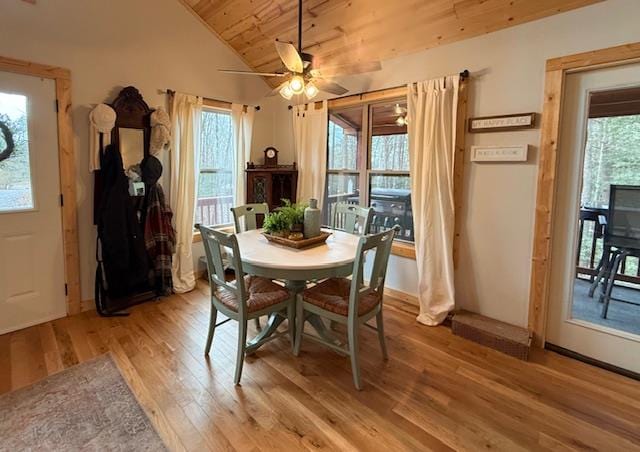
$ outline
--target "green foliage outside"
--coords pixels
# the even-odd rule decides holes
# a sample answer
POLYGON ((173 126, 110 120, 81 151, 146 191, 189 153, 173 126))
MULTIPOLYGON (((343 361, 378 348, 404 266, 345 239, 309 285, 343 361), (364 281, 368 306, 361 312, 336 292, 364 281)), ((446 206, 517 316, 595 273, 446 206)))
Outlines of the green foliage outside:
MULTIPOLYGON (((581 199, 581 207, 607 208, 609 203, 610 184, 640 185, 640 115, 597 118, 592 118, 588 120, 587 139, 585 149, 583 180, 581 199)), ((580 252, 580 267, 590 267, 591 246, 594 230, 593 222, 586 222, 580 252)), ((624 274, 635 276, 638 270, 638 258, 628 258, 624 274)), ((602 240, 598 240, 595 253, 595 265, 602 254, 602 240)))
POLYGON ((201 123, 201 151, 198 159, 200 171, 198 186, 198 198, 203 198, 227 196, 233 196, 234 188, 233 176, 234 160, 233 128, 230 113, 214 111, 203 111, 201 123))

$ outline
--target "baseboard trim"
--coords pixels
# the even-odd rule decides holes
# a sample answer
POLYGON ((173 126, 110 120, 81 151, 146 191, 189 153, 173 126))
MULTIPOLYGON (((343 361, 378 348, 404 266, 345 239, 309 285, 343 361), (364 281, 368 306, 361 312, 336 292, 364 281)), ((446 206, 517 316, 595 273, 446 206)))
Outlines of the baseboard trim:
POLYGON ((553 344, 546 342, 544 348, 562 355, 578 360, 587 364, 607 370, 632 379, 640 381, 640 374, 593 358, 581 354, 553 344))
POLYGON ((81 312, 87 312, 85 311, 95 310, 95 300, 93 299, 89 299, 85 300, 82 300, 80 305, 81 309, 81 312))
POLYGON ((417 306, 419 306, 418 298, 414 295, 401 291, 387 287, 384 288, 384 294, 392 298, 417 306))

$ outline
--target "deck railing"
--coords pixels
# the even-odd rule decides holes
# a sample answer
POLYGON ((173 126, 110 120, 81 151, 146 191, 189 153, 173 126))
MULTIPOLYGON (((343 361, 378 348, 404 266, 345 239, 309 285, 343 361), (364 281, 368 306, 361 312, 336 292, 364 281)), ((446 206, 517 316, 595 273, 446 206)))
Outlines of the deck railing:
POLYGON ((195 223, 211 226, 225 225, 232 224, 233 220, 230 208, 234 205, 234 196, 221 196, 219 197, 211 197, 198 199, 196 204, 195 223))
MULTIPOLYGON (((578 277, 588 277, 591 281, 596 276, 598 265, 602 256, 602 244, 604 236, 604 223, 601 218, 606 218, 608 211, 607 209, 592 208, 584 208, 580 210, 578 241, 579 247, 579 252, 576 258, 576 273, 578 277)), ((639 258, 630 256, 622 263, 621 270, 616 279, 623 282, 635 285, 640 285, 640 265, 639 258)))

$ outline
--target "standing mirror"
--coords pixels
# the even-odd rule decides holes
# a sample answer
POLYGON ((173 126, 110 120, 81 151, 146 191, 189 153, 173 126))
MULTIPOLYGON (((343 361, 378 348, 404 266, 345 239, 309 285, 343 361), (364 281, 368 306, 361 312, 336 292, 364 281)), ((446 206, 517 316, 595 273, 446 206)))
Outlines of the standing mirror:
POLYGON ((112 131, 112 143, 119 147, 122 157, 124 170, 126 170, 132 166, 139 164, 149 152, 150 135, 151 131, 150 122, 150 115, 152 111, 148 106, 137 89, 132 85, 121 90, 118 96, 113 102, 112 107, 116 113, 116 119, 115 126, 112 131))

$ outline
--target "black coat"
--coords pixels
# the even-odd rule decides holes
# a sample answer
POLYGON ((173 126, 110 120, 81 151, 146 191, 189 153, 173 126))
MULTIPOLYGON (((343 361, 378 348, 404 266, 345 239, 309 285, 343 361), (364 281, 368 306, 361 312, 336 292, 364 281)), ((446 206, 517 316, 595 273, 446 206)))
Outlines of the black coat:
POLYGON ((99 207, 96 213, 98 221, 98 234, 101 245, 101 251, 107 285, 107 293, 112 297, 118 297, 128 295, 148 285, 149 269, 143 234, 133 202, 128 192, 128 179, 124 172, 121 154, 116 146, 110 145, 105 150, 101 157, 102 191, 99 207))

